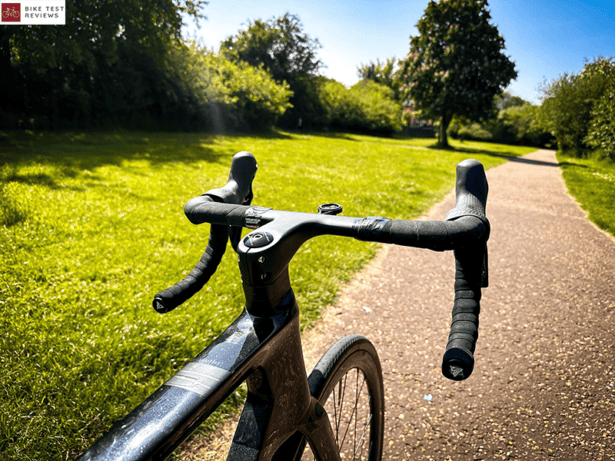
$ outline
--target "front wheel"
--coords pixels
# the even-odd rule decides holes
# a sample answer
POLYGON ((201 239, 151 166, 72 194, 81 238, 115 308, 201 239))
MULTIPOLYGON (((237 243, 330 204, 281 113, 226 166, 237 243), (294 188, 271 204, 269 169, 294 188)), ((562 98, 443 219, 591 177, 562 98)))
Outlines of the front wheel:
MULTIPOLYGON (((355 460, 380 461, 382 456, 384 420, 384 393, 381 366, 377 353, 373 345, 367 338, 356 335, 350 335, 339 340, 324 354, 308 378, 311 393, 323 406, 327 412, 342 460, 355 460)), ((317 459, 302 435, 297 432, 285 446, 294 445, 293 456, 287 456, 286 459, 310 461, 317 459)))

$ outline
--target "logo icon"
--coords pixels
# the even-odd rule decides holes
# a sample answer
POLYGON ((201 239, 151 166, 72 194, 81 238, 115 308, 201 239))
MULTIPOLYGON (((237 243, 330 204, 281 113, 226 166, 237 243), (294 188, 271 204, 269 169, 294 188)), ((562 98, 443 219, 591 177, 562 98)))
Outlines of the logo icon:
POLYGON ((21 22, 21 3, 2 3, 0 10, 1 18, 1 22, 21 22))

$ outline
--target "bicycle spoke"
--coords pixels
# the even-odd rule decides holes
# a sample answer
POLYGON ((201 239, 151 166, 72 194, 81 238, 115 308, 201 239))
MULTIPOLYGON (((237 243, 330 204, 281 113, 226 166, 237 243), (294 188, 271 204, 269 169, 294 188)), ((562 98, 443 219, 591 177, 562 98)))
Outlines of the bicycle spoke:
MULTIPOLYGON (((339 408, 339 418, 336 422, 336 441, 341 450, 343 444, 343 440, 341 444, 339 441, 339 434, 343 416, 343 410, 345 393, 348 374, 345 374, 343 381, 343 387, 341 380, 338 386, 338 390, 339 394, 338 399, 340 401, 339 408)), ((334 404, 335 406, 335 401, 334 404)))
MULTIPOLYGON (((355 415, 357 408, 356 398, 355 401, 355 405, 350 416, 350 419, 343 438, 341 443, 340 444, 339 442, 340 452, 342 448, 343 447, 346 436, 350 427, 350 422, 351 424, 352 419, 355 415)), ((361 388, 357 392, 358 396, 361 392, 362 394, 363 385, 366 381, 364 376, 363 381, 361 384, 361 388)), ((356 370, 358 377, 358 374, 359 370, 356 370)))
POLYGON ((365 428, 369 426, 374 415, 370 415, 368 420, 364 425, 364 429, 361 435, 361 437, 358 444, 356 444, 356 447, 354 452, 355 456, 359 448, 360 445, 361 447, 361 454, 360 458, 362 459, 362 457, 363 449, 362 451, 363 444, 361 444, 366 432, 365 428))
MULTIPOLYGON (((357 433, 358 413, 358 402, 360 395, 358 392, 355 397, 355 408, 357 408, 357 417, 355 417, 354 424, 353 446, 357 447, 356 440, 357 433)), ((358 387, 359 375, 358 369, 356 372, 356 376, 355 389, 359 388, 358 387)), ((356 448, 353 457, 354 460, 355 458, 356 452, 356 448)))

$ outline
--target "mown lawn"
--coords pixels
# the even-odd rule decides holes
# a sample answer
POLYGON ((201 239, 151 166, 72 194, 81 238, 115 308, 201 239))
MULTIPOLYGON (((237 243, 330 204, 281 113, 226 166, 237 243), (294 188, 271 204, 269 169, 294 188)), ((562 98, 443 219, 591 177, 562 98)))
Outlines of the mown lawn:
POLYGON ((588 214, 588 218, 594 222, 597 226, 615 236, 615 162, 605 160, 572 158, 558 153, 557 157, 563 171, 563 176, 570 194, 574 196, 581 206, 588 214))
MULTIPOLYGON (((453 188, 455 165, 466 157, 478 158, 487 168, 506 161, 502 156, 519 156, 535 149, 480 143, 453 143, 459 151, 430 149, 434 141, 343 135, 326 136, 283 133, 250 137, 195 134, 122 132, 118 133, 13 133, 0 139, 0 377, 0 460, 71 459, 199 352, 241 312, 243 297, 235 256, 227 253, 216 275, 199 295, 169 314, 159 315, 150 307, 154 294, 183 277, 200 258, 208 238, 208 228, 192 226, 183 215, 183 205, 191 198, 226 183, 232 154, 244 149, 253 153, 259 162, 253 204, 314 213, 322 202, 342 203, 345 216, 381 215, 396 219, 417 217, 453 188)), ((323 237, 306 243, 291 265, 291 279, 302 310, 303 326, 318 318, 321 309, 334 301, 338 287, 374 255, 377 246, 338 237, 323 237)))

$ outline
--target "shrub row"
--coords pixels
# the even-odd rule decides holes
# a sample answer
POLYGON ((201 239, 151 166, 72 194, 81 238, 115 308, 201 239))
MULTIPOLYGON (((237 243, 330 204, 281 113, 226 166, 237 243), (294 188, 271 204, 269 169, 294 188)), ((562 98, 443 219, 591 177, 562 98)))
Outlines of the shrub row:
POLYGON ((601 156, 615 159, 615 66, 612 58, 599 57, 590 62, 586 62, 583 70, 577 74, 566 74, 554 80, 543 89, 544 99, 539 111, 537 119, 540 127, 552 133, 556 140, 560 151, 579 157, 585 156, 596 149, 601 156))
POLYGON ((332 129, 384 133, 398 131, 401 127, 400 117, 401 109, 389 88, 370 81, 363 81, 349 89, 337 82, 320 76, 307 76, 294 82, 296 97, 290 102, 294 93, 285 81, 276 81, 262 65, 258 67, 211 52, 193 43, 169 43, 162 59, 128 46, 119 46, 116 60, 109 62, 102 54, 93 72, 91 66, 75 65, 71 73, 56 67, 42 74, 25 66, 16 68, 11 104, 0 106, 0 127, 25 129, 108 128, 116 127, 158 130, 205 130, 215 132, 234 130, 245 131, 266 129, 276 125, 294 128, 301 117, 305 128, 332 129))
POLYGON ((448 134, 453 138, 496 142, 506 144, 542 147, 550 146, 553 141, 553 136, 538 123, 538 112, 541 107, 532 104, 519 97, 506 92, 501 95, 496 96, 494 100, 494 109, 492 117, 479 123, 456 118, 454 118, 448 130, 448 134))

